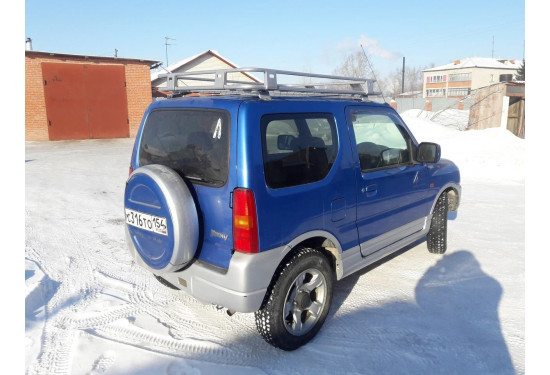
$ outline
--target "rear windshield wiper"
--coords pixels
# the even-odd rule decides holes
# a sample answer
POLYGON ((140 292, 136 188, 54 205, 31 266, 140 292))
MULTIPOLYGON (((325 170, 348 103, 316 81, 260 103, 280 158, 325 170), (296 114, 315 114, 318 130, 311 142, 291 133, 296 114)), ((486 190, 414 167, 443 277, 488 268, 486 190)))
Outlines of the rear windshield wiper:
POLYGON ((207 179, 203 177, 190 175, 184 175, 184 177, 194 181, 197 181, 205 183, 219 183, 223 182, 223 181, 211 179, 207 179))

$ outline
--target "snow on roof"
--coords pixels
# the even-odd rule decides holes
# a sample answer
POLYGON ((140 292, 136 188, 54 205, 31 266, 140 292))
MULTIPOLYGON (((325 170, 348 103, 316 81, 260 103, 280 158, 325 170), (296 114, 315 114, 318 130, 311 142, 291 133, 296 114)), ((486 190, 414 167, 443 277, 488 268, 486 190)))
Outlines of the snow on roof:
MULTIPOLYGON (((238 68, 238 66, 226 58, 220 55, 217 51, 213 50, 209 50, 176 62, 171 64, 167 68, 161 67, 156 71, 151 73, 151 82, 159 78, 158 75, 169 73, 166 71, 173 72, 182 66, 206 54, 210 54, 216 57, 229 65, 234 68, 238 68)), ((257 82, 257 78, 253 77, 253 76, 246 73, 242 73, 257 82)))
POLYGON ((521 60, 517 59, 498 59, 494 58, 474 57, 469 57, 460 60, 456 60, 448 64, 435 67, 424 70, 423 72, 437 71, 446 70, 466 68, 485 68, 506 69, 515 70, 519 69, 521 64, 521 60))

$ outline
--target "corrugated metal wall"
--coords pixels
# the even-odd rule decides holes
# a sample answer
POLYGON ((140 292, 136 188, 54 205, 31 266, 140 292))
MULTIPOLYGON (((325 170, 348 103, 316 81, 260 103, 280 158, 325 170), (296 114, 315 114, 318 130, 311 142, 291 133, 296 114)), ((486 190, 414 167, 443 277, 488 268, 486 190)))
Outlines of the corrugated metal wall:
POLYGON ((57 140, 129 137, 128 107, 125 83, 125 67, 121 65, 105 65, 58 63, 42 63, 42 71, 49 137, 50 140, 57 140))

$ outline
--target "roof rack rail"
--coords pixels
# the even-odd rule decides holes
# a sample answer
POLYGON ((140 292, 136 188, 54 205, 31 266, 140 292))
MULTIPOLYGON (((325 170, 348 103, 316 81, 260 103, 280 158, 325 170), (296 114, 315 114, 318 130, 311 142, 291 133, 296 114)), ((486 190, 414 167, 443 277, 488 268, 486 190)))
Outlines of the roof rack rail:
POLYGON ((225 69, 162 74, 158 78, 166 78, 166 87, 162 90, 171 92, 175 95, 183 95, 189 93, 221 93, 225 92, 244 93, 257 93, 262 99, 268 99, 270 94, 279 93, 318 95, 339 96, 358 96, 364 99, 370 95, 382 95, 374 90, 374 79, 337 76, 297 72, 264 68, 250 68, 243 68, 225 69), (308 79, 312 78, 325 81, 292 84, 283 84, 278 81, 279 76, 290 76, 308 79), (234 77, 240 73, 263 73, 263 81, 245 81, 234 77), (190 84, 195 82, 199 85, 190 84))

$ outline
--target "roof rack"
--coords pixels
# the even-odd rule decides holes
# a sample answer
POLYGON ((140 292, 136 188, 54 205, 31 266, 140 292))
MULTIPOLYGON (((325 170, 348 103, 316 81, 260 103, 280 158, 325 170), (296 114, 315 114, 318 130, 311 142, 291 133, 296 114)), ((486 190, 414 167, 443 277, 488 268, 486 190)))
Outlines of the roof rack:
POLYGON ((374 79, 337 76, 307 73, 261 68, 249 68, 224 69, 178 73, 161 74, 158 78, 166 78, 166 87, 162 90, 173 92, 172 96, 182 95, 190 93, 222 93, 227 92, 248 94, 253 92, 258 94, 261 99, 270 99, 270 95, 283 93, 293 95, 305 94, 310 95, 345 96, 357 96, 364 99, 371 95, 382 95, 374 90, 374 79), (291 76, 306 79, 315 79, 324 81, 293 84, 283 84, 278 81, 279 76, 291 76), (238 78, 239 73, 263 73, 263 81, 246 81, 238 78), (199 84, 193 86, 195 82, 199 84))

